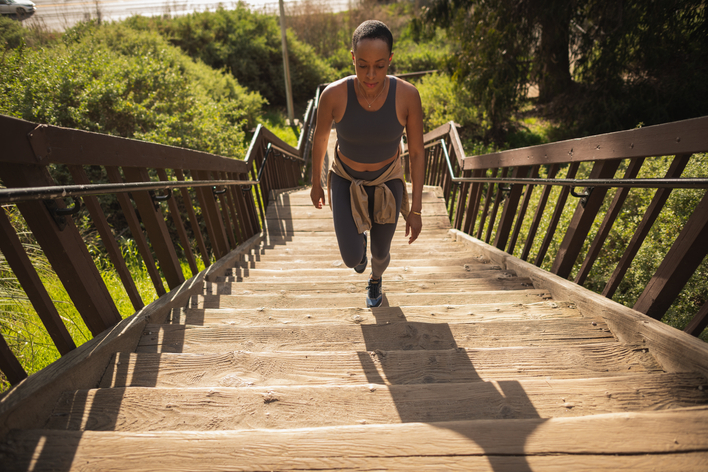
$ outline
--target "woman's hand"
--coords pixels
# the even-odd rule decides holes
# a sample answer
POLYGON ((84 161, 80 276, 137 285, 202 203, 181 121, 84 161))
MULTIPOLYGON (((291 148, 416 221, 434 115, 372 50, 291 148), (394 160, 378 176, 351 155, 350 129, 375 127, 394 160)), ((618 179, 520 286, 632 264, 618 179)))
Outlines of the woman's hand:
POLYGON ((313 185, 311 191, 311 199, 315 207, 321 210, 326 203, 325 197, 325 193, 321 185, 318 183, 313 185))
POLYGON ((416 214, 411 211, 408 216, 406 220, 406 229, 405 236, 410 236, 409 240, 409 244, 411 244, 416 240, 420 233, 422 229, 422 218, 420 214, 416 214))

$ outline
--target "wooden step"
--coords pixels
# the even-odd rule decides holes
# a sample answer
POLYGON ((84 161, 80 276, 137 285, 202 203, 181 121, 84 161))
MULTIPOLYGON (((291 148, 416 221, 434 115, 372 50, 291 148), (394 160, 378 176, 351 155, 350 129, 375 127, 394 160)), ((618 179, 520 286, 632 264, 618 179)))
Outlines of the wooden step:
MULTIPOLYGON (((328 282, 311 282, 307 279, 282 279, 277 281, 252 283, 232 282, 209 283, 205 288, 204 294, 221 295, 239 294, 245 290, 257 293, 279 293, 284 290, 293 295, 304 292, 330 293, 334 294, 345 293, 365 293, 368 285, 368 275, 359 275, 358 281, 339 281, 335 279, 328 282)), ((429 293, 471 291, 502 291, 525 290, 533 287, 532 279, 499 275, 494 277, 464 279, 460 280, 436 279, 424 281, 386 280, 385 290, 388 293, 429 293)))
POLYGON ((170 319, 171 324, 183 324, 202 325, 212 323, 231 324, 241 326, 256 325, 260 326, 290 324, 308 325, 327 324, 384 324, 402 321, 446 323, 472 322, 479 323, 495 321, 522 321, 544 319, 575 318, 583 318, 582 312, 570 303, 547 301, 532 304, 510 303, 497 303, 482 305, 431 305, 421 306, 366 308, 292 308, 282 309, 266 307, 247 309, 228 308, 222 309, 182 308, 173 310, 170 319))
POLYGON ((238 388, 222 388, 162 389, 135 387, 85 390, 63 394, 45 428, 52 429, 111 431, 194 431, 270 428, 278 429, 363 424, 392 424, 396 423, 491 419, 571 417, 623 412, 674 409, 708 404, 708 382, 702 375, 692 374, 644 374, 610 378, 546 380, 497 381, 450 384, 405 385, 293 386, 238 388))
POLYGON ((588 464, 602 468, 648 470, 660 464, 662 470, 704 470, 708 455, 708 408, 699 407, 655 412, 619 413, 580 417, 455 421, 451 422, 342 426, 277 430, 159 432, 112 432, 41 430, 14 431, 2 456, 6 470, 158 470, 255 470, 354 469, 367 470, 387 468, 426 470, 435 469, 453 470, 474 465, 476 470, 510 471, 527 470, 578 470, 588 464), (584 462, 586 455, 593 460, 584 462))
POLYGON ((449 349, 438 351, 296 351, 254 352, 242 351, 213 354, 131 353, 116 353, 103 378, 99 387, 141 386, 146 387, 236 387, 257 386, 378 383, 385 384, 462 383, 484 380, 518 380, 524 378, 575 378, 611 377, 642 372, 661 372, 662 368, 646 348, 613 342, 583 345, 500 348, 449 349))
MULTIPOLYGON (((269 206, 265 215, 269 219, 294 220, 299 219, 332 219, 332 212, 328 205, 320 209, 315 208, 310 201, 310 206, 304 205, 298 205, 290 207, 284 206, 269 206)), ((448 217, 448 212, 444 205, 440 205, 437 201, 433 202, 423 202, 421 212, 424 219, 433 216, 441 216, 448 217)))
POLYGON ((440 323, 397 322, 386 324, 378 324, 315 326, 289 324, 285 326, 234 326, 221 324, 200 326, 190 325, 147 325, 135 352, 214 353, 241 349, 255 352, 272 351, 383 350, 437 350, 464 347, 497 347, 569 345, 595 343, 604 343, 615 340, 605 322, 583 319, 559 319, 555 320, 533 320, 522 322, 458 323, 454 324, 440 323))
MULTIPOLYGON (((323 261, 312 261, 304 259, 289 261, 281 261, 277 259, 271 260, 270 258, 257 262, 239 262, 234 265, 234 268, 244 267, 253 268, 277 270, 290 270, 299 268, 316 269, 339 268, 348 268, 339 257, 332 257, 331 260, 323 261)), ((392 253, 390 265, 392 268, 405 267, 433 267, 440 266, 447 267, 451 266, 464 267, 466 264, 472 266, 476 264, 480 266, 484 266, 476 257, 462 257, 455 259, 438 259, 434 258, 426 259, 396 259, 392 253)))
MULTIPOLYGON (((196 295, 191 298, 190 307, 213 308, 258 308, 262 307, 281 308, 322 308, 365 307, 365 293, 359 293, 355 294, 345 293, 335 296, 331 294, 311 292, 303 295, 292 295, 284 291, 278 294, 264 294, 246 290, 237 294, 229 295, 196 295)), ((534 303, 551 299, 549 291, 532 289, 526 290, 443 293, 388 293, 384 282, 384 292, 382 306, 420 306, 425 304, 436 305, 487 304, 503 300, 509 303, 534 303)))
MULTIPOLYGON (((488 276, 487 271, 499 271, 493 275, 500 276, 504 274, 515 275, 513 272, 501 270, 500 266, 488 264, 466 264, 458 265, 427 267, 402 265, 397 267, 389 267, 384 275, 386 281, 404 280, 408 277, 420 278, 429 275, 431 279, 458 278, 478 278, 488 276)), ((358 280, 368 275, 357 274, 353 269, 342 266, 319 269, 304 268, 282 269, 263 269, 255 263, 256 268, 246 268, 240 267, 231 269, 227 272, 229 277, 241 280, 257 280, 261 278, 273 277, 294 279, 303 278, 310 280, 318 278, 328 280, 345 278, 358 280)))
MULTIPOLYGON (((240 258, 239 262, 244 262, 274 260, 285 262, 298 261, 304 261, 341 260, 341 256, 339 250, 324 250, 320 248, 315 248, 309 253, 302 252, 295 254, 284 252, 274 254, 268 253, 264 255, 259 254, 245 255, 240 258)), ((427 258, 431 260, 455 260, 460 258, 471 257, 475 258, 475 263, 479 263, 476 257, 468 252, 463 252, 459 250, 451 250, 446 252, 438 251, 426 251, 412 245, 408 247, 406 251, 400 250, 395 250, 391 251, 392 258, 399 260, 404 260, 409 259, 418 260, 427 258)), ((370 256, 371 252, 369 250, 366 255, 370 256)))
MULTIPOLYGON (((334 232, 334 227, 332 219, 313 219, 291 220, 266 219, 266 227, 269 234, 285 236, 291 234, 302 232, 334 232), (297 225, 292 222, 297 220, 297 225)), ((450 222, 448 216, 429 216, 424 221, 423 231, 429 228, 436 229, 447 229, 451 228, 450 222)), ((401 219, 396 227, 396 232, 400 237, 405 231, 405 222, 401 219)))

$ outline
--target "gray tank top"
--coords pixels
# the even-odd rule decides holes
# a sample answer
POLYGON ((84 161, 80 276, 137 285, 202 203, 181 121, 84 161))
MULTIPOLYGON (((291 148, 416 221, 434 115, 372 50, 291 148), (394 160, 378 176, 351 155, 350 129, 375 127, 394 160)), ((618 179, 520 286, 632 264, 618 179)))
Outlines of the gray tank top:
POLYGON ((345 112, 341 120, 335 124, 339 146, 343 154, 350 159, 356 162, 367 164, 382 162, 396 155, 403 132, 403 127, 398 121, 395 103, 397 79, 389 77, 390 83, 389 91, 384 105, 377 111, 367 111, 359 103, 356 95, 354 79, 350 77, 347 81, 348 96, 345 112))

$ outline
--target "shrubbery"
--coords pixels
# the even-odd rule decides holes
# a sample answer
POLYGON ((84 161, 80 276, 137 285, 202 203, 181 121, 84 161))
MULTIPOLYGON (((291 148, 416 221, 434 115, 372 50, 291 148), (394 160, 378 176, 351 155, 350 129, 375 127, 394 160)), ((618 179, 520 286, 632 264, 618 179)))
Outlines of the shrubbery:
POLYGON ((20 47, 8 52, 0 65, 0 112, 32 121, 98 132, 195 149, 233 157, 241 156, 244 149, 244 128, 254 125, 264 100, 256 93, 248 92, 230 76, 191 59, 155 32, 138 31, 121 24, 98 25, 85 22, 66 32, 61 41, 40 49, 20 47))

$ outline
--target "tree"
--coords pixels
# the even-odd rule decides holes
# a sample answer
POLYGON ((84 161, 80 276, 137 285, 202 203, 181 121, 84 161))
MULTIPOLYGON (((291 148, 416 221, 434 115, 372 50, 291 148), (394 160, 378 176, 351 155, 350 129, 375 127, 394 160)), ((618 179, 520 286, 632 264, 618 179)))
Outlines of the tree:
POLYGON ((497 0, 434 0, 424 10, 418 23, 427 27, 443 27, 460 44, 454 68, 455 76, 470 89, 484 111, 494 135, 498 134, 525 96, 529 83, 539 85, 539 103, 552 105, 549 110, 560 113, 570 127, 581 133, 610 131, 635 126, 639 123, 651 124, 697 116, 708 112, 708 31, 705 0, 497 0))

